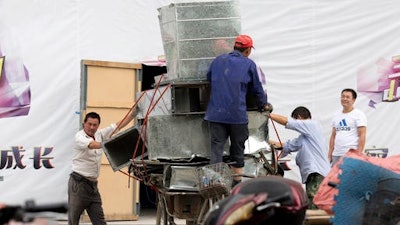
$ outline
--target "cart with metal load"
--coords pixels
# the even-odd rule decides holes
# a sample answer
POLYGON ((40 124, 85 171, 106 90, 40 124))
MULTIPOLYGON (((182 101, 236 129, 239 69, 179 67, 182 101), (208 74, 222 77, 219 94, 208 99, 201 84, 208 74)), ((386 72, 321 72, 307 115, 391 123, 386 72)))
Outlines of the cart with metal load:
MULTIPOLYGON (((215 201, 220 200, 229 193, 233 175, 230 171, 228 159, 221 165, 209 165, 209 136, 207 122, 203 120, 205 107, 206 104, 201 103, 202 96, 207 96, 208 83, 203 81, 186 82, 172 82, 141 93, 133 108, 138 107, 138 124, 116 135, 108 141, 103 143, 106 156, 115 172, 129 165, 128 175, 157 191, 157 224, 174 224, 174 218, 187 220, 187 224, 195 224, 200 223, 205 214, 215 201)), ((275 151, 265 140, 268 129, 265 122, 268 118, 256 111, 249 111, 249 139, 246 143, 246 155, 244 173, 245 179, 278 173, 278 163, 276 159, 275 151)))
MULTIPOLYGON (((166 61, 167 74, 158 75, 151 89, 145 90, 137 94, 137 101, 133 107, 139 109, 137 125, 125 131, 120 133, 104 144, 105 153, 115 171, 128 166, 130 167, 128 174, 148 186, 156 190, 158 194, 157 224, 174 224, 174 218, 185 219, 188 225, 200 223, 204 214, 213 203, 228 194, 230 190, 231 174, 228 166, 229 162, 225 162, 225 167, 217 167, 209 164, 209 137, 208 124, 203 119, 210 93, 209 84, 206 80, 206 73, 211 62, 217 55, 231 51, 235 37, 241 33, 239 2, 235 0, 201 1, 194 0, 191 2, 175 3, 159 8, 159 20, 166 61), (210 170, 215 177, 200 173, 206 168, 210 170), (212 181, 222 181, 217 185, 210 185, 212 181)), ((265 116, 254 110, 249 104, 249 139, 246 144, 246 157, 244 174, 249 177, 256 177, 261 175, 274 174, 278 172, 277 162, 274 149, 265 142, 266 135, 265 116)))
MULTIPOLYGON (((155 189, 157 192, 157 225, 175 224, 174 219, 182 219, 186 220, 186 224, 201 224, 206 214, 215 202, 217 202, 229 195, 233 176, 228 163, 208 164, 208 160, 190 161, 169 161, 147 160, 136 159, 132 163, 130 169, 134 177, 141 177, 141 181, 155 189)), ((264 162, 262 158, 258 158, 257 154, 246 156, 247 170, 252 173, 242 174, 249 179, 258 176, 264 176, 269 174, 268 170, 264 167, 264 162), (254 169, 263 166, 257 173, 254 169)), ((272 167, 277 164, 271 165, 269 160, 267 164, 272 167)))

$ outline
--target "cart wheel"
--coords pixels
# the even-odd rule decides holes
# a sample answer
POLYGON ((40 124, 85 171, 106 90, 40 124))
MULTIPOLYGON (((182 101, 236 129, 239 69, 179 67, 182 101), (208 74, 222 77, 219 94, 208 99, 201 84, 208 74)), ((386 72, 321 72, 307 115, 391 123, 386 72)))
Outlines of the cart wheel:
POLYGON ((166 206, 162 197, 160 193, 158 193, 157 196, 157 204, 156 221, 156 225, 168 225, 168 215, 166 210, 166 206))

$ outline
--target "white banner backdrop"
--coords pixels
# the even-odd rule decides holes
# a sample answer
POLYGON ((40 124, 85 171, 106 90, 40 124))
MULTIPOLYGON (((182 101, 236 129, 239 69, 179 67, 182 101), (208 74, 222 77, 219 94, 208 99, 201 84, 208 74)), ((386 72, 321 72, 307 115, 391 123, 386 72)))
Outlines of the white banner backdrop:
MULTIPOLYGON (((68 175, 71 169, 71 152, 74 134, 79 128, 80 78, 80 60, 85 59, 128 62, 136 62, 163 54, 157 8, 171 3, 171 1, 154 0, 150 1, 130 0, 99 1, 95 0, 0 0, 0 57, 5 57, 0 87, 0 202, 20 204, 27 199, 33 199, 40 203, 66 201, 68 175)), ((400 13, 400 3, 396 0, 339 0, 335 1, 321 0, 296 1, 292 0, 240 0, 242 19, 242 32, 254 37, 255 49, 251 56, 267 75, 269 101, 274 105, 276 113, 289 115, 296 106, 303 105, 310 109, 314 118, 320 120, 324 127, 327 141, 330 133, 330 121, 334 111, 340 109, 340 91, 344 88, 354 88, 360 93, 355 106, 367 114, 368 123, 366 148, 377 147, 388 147, 390 154, 400 154, 399 141, 396 137, 399 105, 396 96, 396 88, 399 82, 399 78, 389 78, 389 74, 395 73, 392 57, 400 54, 400 23, 397 17, 400 13), (392 93, 391 101, 382 101, 382 96, 392 93)), ((283 141, 298 135, 278 126, 278 134, 283 141)))

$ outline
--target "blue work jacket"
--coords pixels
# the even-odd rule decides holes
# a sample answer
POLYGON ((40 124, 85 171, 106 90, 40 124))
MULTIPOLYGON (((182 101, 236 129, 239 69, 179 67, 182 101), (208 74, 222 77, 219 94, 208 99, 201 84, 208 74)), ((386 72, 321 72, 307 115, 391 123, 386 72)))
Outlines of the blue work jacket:
POLYGON ((264 92, 263 88, 258 76, 256 64, 250 59, 242 55, 240 51, 235 50, 227 54, 224 54, 216 57, 211 64, 207 75, 207 79, 210 83, 211 87, 211 94, 204 120, 208 121, 231 124, 244 124, 248 123, 246 100, 247 93, 254 95, 256 98, 257 105, 260 111, 267 103, 267 96, 264 92))

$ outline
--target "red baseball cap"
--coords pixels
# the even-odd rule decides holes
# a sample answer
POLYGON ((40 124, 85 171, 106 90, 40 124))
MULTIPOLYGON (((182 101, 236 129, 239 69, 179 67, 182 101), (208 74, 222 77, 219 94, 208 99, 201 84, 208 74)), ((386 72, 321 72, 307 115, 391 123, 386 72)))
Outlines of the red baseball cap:
POLYGON ((254 48, 253 43, 253 41, 251 37, 247 35, 240 35, 236 37, 235 42, 235 47, 243 48, 247 48, 251 47, 254 48))

